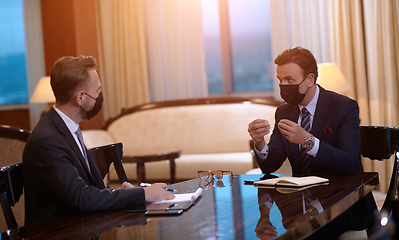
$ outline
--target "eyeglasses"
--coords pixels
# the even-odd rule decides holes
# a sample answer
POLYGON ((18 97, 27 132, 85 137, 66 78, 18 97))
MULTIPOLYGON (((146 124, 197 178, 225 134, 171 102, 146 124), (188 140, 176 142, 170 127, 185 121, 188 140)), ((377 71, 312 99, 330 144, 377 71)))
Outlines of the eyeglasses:
POLYGON ((219 181, 210 181, 212 182, 202 181, 200 182, 199 185, 200 188, 220 188, 228 186, 231 186, 232 182, 231 180, 229 183, 230 184, 225 185, 223 181, 221 180, 217 180, 219 181))
POLYGON ((227 186, 230 186, 233 178, 232 179, 233 174, 231 171, 217 170, 200 170, 199 172, 198 170, 198 175, 201 181, 200 183, 200 187, 204 188, 213 187, 219 188, 220 187, 225 187, 225 186, 222 180, 224 175, 225 176, 230 176, 230 184, 227 186))
POLYGON ((233 176, 232 172, 231 171, 217 170, 199 170, 198 173, 198 175, 202 182, 203 181, 207 181, 214 180, 218 181, 220 180, 225 176, 230 175, 228 176, 233 176))

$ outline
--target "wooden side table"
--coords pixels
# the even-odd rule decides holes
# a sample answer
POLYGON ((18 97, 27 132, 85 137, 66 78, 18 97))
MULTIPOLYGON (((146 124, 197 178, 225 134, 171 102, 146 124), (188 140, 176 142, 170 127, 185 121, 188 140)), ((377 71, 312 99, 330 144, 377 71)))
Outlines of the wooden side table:
POLYGON ((136 163, 137 165, 137 177, 140 183, 141 182, 145 182, 145 163, 147 162, 151 162, 165 160, 169 160, 170 164, 170 171, 171 183, 175 183, 176 174, 175 159, 179 157, 182 151, 183 150, 176 150, 178 151, 173 151, 165 152, 157 154, 144 155, 134 156, 124 156, 123 159, 123 163, 136 163))

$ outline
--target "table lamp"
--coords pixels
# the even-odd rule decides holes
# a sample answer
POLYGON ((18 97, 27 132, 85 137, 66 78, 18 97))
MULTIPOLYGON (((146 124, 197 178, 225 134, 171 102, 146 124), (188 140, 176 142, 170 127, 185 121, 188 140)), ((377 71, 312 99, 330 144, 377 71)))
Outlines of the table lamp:
POLYGON ((336 92, 347 96, 351 93, 352 89, 351 85, 348 82, 341 71, 336 65, 335 63, 321 63, 319 64, 318 65, 318 76, 317 83, 324 88, 328 90, 336 92))
POLYGON ((48 104, 42 115, 42 116, 46 114, 50 109, 54 103, 55 102, 55 98, 50 84, 50 78, 49 76, 45 76, 40 79, 37 85, 31 98, 30 99, 30 103, 46 103, 48 104))

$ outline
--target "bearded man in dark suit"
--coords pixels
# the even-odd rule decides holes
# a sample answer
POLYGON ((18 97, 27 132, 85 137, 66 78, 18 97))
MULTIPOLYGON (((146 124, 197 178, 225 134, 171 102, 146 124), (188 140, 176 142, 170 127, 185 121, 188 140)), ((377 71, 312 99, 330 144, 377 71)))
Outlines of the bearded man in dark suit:
POLYGON ((30 135, 25 147, 23 155, 23 166, 25 201, 25 225, 59 215, 124 208, 133 205, 142 205, 146 203, 167 199, 173 199, 174 195, 166 191, 166 184, 160 183, 145 188, 135 187, 129 183, 123 183, 120 189, 113 189, 105 188, 103 181, 91 155, 87 150, 82 139, 79 124, 83 119, 90 119, 100 111, 103 99, 101 85, 96 69, 96 60, 92 57, 64 57, 57 60, 52 68, 50 76, 52 88, 57 102, 39 122, 30 135))
MULTIPOLYGON (((257 119, 249 124, 248 131, 255 143, 256 160, 263 173, 271 173, 279 169, 287 157, 290 162, 293 175, 314 175, 326 173, 339 174, 349 174, 363 171, 360 154, 359 108, 357 102, 347 97, 324 89, 316 83, 318 75, 317 62, 309 50, 300 47, 284 50, 275 60, 277 76, 280 82, 280 95, 286 102, 277 108, 275 115, 275 125, 269 143, 265 142, 264 136, 270 132, 270 125, 266 119, 257 119)), ((371 227, 373 222, 373 211, 377 208, 374 199, 370 193, 317 233, 322 236, 334 239, 348 229, 362 230, 371 227)))

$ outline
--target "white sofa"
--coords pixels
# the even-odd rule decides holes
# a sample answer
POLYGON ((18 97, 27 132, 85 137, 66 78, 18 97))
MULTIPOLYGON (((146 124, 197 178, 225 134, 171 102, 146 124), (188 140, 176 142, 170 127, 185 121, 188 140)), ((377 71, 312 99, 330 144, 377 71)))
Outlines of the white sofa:
MULTIPOLYGON (((274 123, 274 113, 278 103, 267 99, 239 98, 213 98, 191 99, 150 103, 140 105, 124 111, 118 116, 108 121, 102 130, 84 130, 83 135, 86 146, 90 148, 116 142, 123 142, 123 156, 131 156, 151 154, 172 150, 182 150, 181 156, 175 160, 176 164, 176 181, 197 178, 197 171, 202 169, 211 170, 215 169, 230 170, 235 174, 243 174, 254 167, 252 156, 250 152, 249 141, 250 137, 247 131, 248 125, 252 120, 259 118, 267 119, 273 127, 274 123)), ((169 160, 145 163, 145 170, 146 178, 153 181, 170 179, 169 160)), ((127 176, 131 182, 135 182, 137 178, 136 171, 136 163, 123 163, 127 176)), ((110 175, 111 181, 117 179, 115 172, 111 170, 110 175)))

